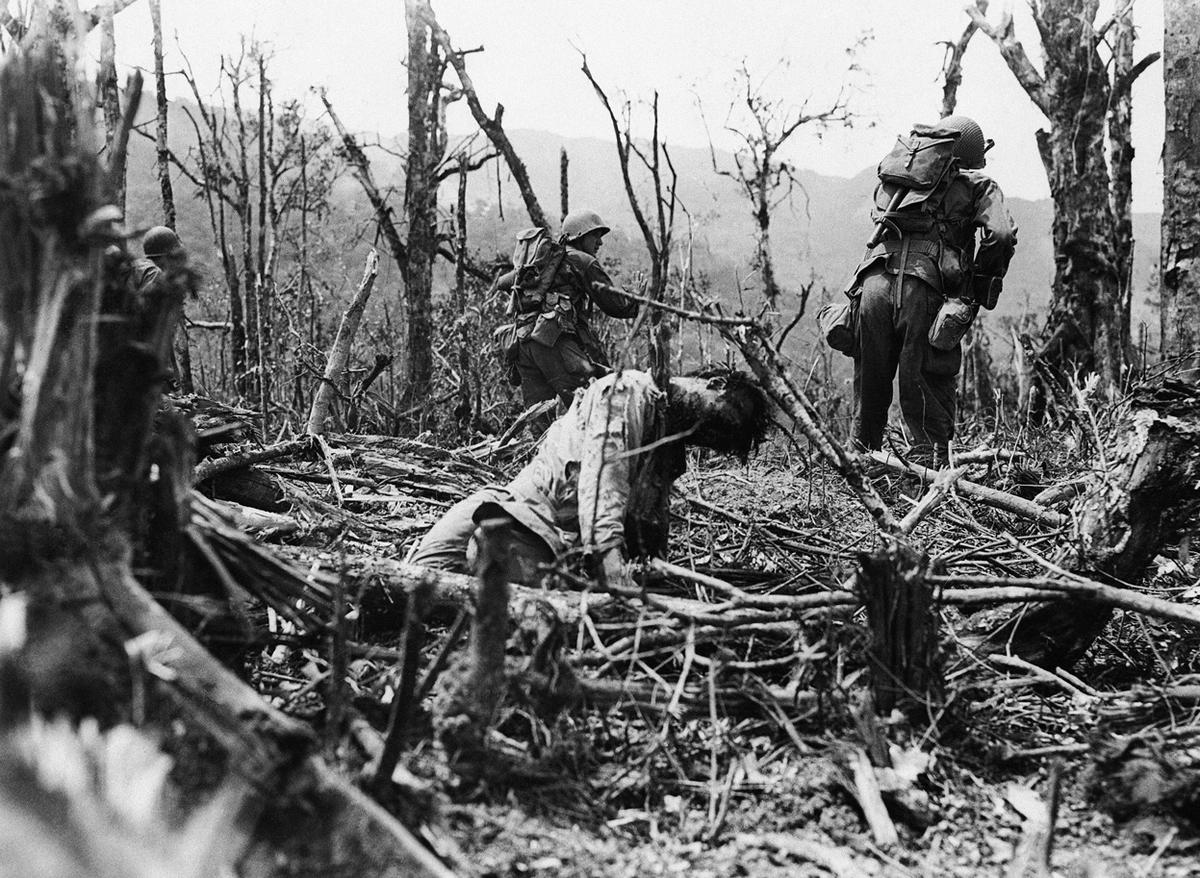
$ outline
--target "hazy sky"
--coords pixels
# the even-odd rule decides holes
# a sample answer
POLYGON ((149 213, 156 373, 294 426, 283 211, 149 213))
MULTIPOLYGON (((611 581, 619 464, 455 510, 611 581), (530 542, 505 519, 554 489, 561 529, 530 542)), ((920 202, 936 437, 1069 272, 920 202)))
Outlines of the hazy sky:
MULTIPOLYGON (((941 99, 942 40, 958 39, 967 21, 959 0, 588 0, 433 0, 434 10, 458 47, 487 49, 468 56, 468 66, 485 107, 505 104, 505 127, 542 129, 566 136, 611 136, 607 117, 580 71, 578 48, 587 52, 593 72, 614 97, 619 90, 636 101, 659 91, 662 136, 669 142, 700 147, 709 142, 696 102, 702 103, 717 146, 730 148, 734 139, 721 129, 733 92, 733 72, 743 61, 768 93, 814 110, 826 106, 844 84, 851 89, 851 108, 860 117, 854 128, 797 138, 788 156, 800 166, 847 177, 873 164, 912 122, 936 119, 941 99), (870 36, 856 56, 861 69, 849 75, 847 48, 870 36)), ((405 26, 402 0, 162 0, 168 70, 181 68, 185 52, 202 83, 213 84, 220 52, 236 52, 241 34, 252 35, 273 45, 272 71, 280 95, 302 98, 311 86, 324 86, 346 124, 356 130, 392 134, 405 129, 405 26)), ((1049 194, 1034 142, 1034 130, 1045 123, 985 37, 977 34, 967 55, 958 111, 975 117, 998 145, 989 155, 989 170, 1010 195, 1037 199, 1049 194)), ((1141 76, 1134 91, 1135 209, 1156 210, 1161 202, 1162 84, 1160 63, 1141 76)), ((117 50, 119 64, 150 66, 149 6, 141 1, 118 15, 117 50)), ((1136 0, 1137 56, 1162 49, 1162 0, 1136 0)), ((1023 0, 1017 0, 1016 31, 1039 67, 1038 38, 1023 0)), ((464 106, 451 116, 451 130, 466 133, 473 126, 464 106)), ((181 95, 182 81, 169 88, 181 95)))

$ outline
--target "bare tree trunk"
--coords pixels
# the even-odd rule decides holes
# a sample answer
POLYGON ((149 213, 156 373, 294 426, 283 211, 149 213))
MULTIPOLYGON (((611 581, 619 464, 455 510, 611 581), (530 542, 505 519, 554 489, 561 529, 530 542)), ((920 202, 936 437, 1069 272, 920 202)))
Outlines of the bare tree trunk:
POLYGON ((1055 206, 1053 237, 1056 268, 1049 317, 1035 359, 1060 380, 1078 370, 1097 373, 1111 392, 1119 388, 1128 359, 1130 336, 1126 306, 1122 296, 1118 218, 1114 212, 1113 177, 1105 155, 1109 107, 1120 101, 1136 79, 1158 56, 1152 53, 1135 64, 1126 64, 1122 75, 1112 77, 1099 51, 1103 31, 1117 23, 1097 25, 1098 0, 1044 0, 1033 8, 1045 56, 1044 75, 1034 67, 1014 33, 1011 10, 1006 8, 997 24, 990 23, 978 4, 966 7, 973 23, 995 43, 1017 81, 1050 121, 1049 129, 1036 134, 1055 206))
POLYGON ((346 371, 354 338, 378 273, 378 254, 373 248, 369 253, 359 287, 349 307, 343 316, 333 345, 328 356, 324 377, 314 398, 307 425, 307 432, 314 435, 322 434, 333 402, 340 389, 344 392, 346 371))
POLYGON ((258 75, 258 111, 257 115, 258 165, 258 220, 257 241, 256 302, 259 316, 258 323, 257 355, 259 364, 258 390, 264 438, 268 435, 270 420, 271 376, 270 365, 275 361, 271 353, 273 316, 271 271, 267 261, 268 199, 267 153, 273 119, 267 115, 267 100, 268 86, 265 57, 260 50, 257 57, 258 75))
MULTIPOLYGON (((150 0, 156 93, 156 163, 161 195, 163 224, 172 229, 176 229, 176 211, 170 172, 170 154, 168 144, 168 102, 166 94, 161 21, 161 0, 150 0)), ((175 338, 175 357, 179 390, 187 395, 195 392, 186 319, 181 319, 175 338)))
POLYGON ((106 1, 100 6, 100 65, 98 75, 98 89, 105 122, 105 144, 110 168, 118 184, 114 194, 115 203, 124 215, 125 209, 125 177, 124 156, 114 152, 114 143, 122 116, 117 72, 115 62, 115 46, 114 3, 106 1))
POLYGON ((1164 75, 1166 110, 1166 128, 1163 158, 1164 180, 1164 206, 1162 220, 1161 267, 1161 351, 1164 356, 1200 351, 1200 188, 1200 67, 1200 7, 1191 0, 1165 0, 1164 75))
POLYGON ((518 187, 531 220, 536 225, 549 230, 550 224, 533 190, 526 167, 509 140, 503 128, 502 121, 504 107, 498 104, 493 117, 488 117, 481 104, 465 63, 466 52, 455 50, 448 34, 439 24, 428 0, 419 0, 410 4, 413 10, 423 15, 435 41, 440 47, 445 58, 454 69, 467 99, 470 110, 476 122, 504 159, 518 187))
POLYGON ((1111 27, 1113 52, 1113 76, 1114 86, 1108 118, 1109 155, 1112 175, 1111 203, 1114 220, 1114 254, 1118 285, 1116 310, 1125 335, 1125 365, 1132 365, 1131 307, 1133 263, 1132 180, 1132 164, 1134 153, 1131 131, 1132 119, 1132 89, 1120 86, 1130 75, 1134 62, 1133 48, 1135 35, 1133 20, 1133 4, 1129 3, 1120 9, 1111 27))
POLYGON ((161 0, 149 0, 153 33, 153 45, 156 91, 156 153, 158 177, 160 185, 164 225, 172 229, 176 229, 176 210, 170 173, 168 139, 168 101, 166 95, 161 18, 161 0))
POLYGON ((443 155, 436 148, 440 138, 440 96, 444 66, 437 43, 431 44, 431 35, 426 16, 428 5, 424 0, 406 0, 405 8, 408 31, 408 93, 409 145, 406 168, 405 213, 408 221, 407 260, 401 267, 404 278, 407 313, 407 384, 404 399, 405 408, 412 408, 428 400, 432 389, 432 267, 437 248, 436 229, 437 183, 434 170, 443 155))

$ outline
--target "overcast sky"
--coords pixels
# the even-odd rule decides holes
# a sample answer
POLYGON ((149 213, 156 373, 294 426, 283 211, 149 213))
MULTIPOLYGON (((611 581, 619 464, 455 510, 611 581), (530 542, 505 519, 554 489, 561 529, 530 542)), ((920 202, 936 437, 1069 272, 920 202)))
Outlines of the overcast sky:
MULTIPOLYGON (((936 119, 941 99, 942 40, 957 39, 968 20, 958 0, 433 0, 435 12, 459 48, 486 48, 467 59, 484 107, 505 104, 505 127, 539 129, 567 136, 610 136, 609 121, 580 71, 579 49, 587 52, 591 69, 613 97, 619 90, 636 100, 660 93, 661 131, 668 142, 703 147, 709 138, 696 103, 702 103, 716 145, 730 149, 734 139, 721 129, 733 92, 733 71, 744 61, 768 93, 814 110, 828 105, 844 85, 850 87, 850 108, 860 117, 855 126, 797 138, 788 156, 802 167, 848 177, 871 165, 912 122, 936 119), (849 74, 847 49, 868 38, 856 56, 860 70, 849 74)), ((324 86, 346 124, 356 130, 392 134, 405 130, 405 34, 403 0, 162 0, 168 70, 181 68, 185 52, 202 83, 212 87, 220 53, 236 52, 242 34, 268 42, 275 50, 271 70, 281 96, 302 98, 311 86, 324 86)), ((1044 120, 1006 69, 991 41, 977 34, 967 55, 958 111, 976 118, 998 145, 989 155, 989 170, 1009 195, 1036 199, 1049 194, 1033 137, 1044 120)), ((1161 63, 1143 75, 1134 89, 1135 210, 1157 210, 1161 202, 1162 86, 1161 63)), ((150 66, 149 6, 141 1, 118 15, 117 54, 121 64, 150 66)), ((1136 0, 1137 56, 1162 49, 1162 0, 1136 0)), ((1017 0, 1016 30, 1037 65, 1041 64, 1037 37, 1023 0, 1017 0)), ((474 128, 463 106, 449 121, 453 132, 474 128)), ((169 88, 182 95, 182 81, 169 88)))

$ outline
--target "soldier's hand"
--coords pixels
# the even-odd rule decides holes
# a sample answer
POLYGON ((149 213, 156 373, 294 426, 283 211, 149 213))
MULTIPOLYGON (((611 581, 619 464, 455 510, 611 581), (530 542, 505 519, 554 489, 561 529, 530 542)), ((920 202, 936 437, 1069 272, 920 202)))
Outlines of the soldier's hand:
POLYGON ((611 591, 617 593, 628 593, 638 588, 632 576, 632 565, 627 562, 621 549, 613 548, 606 551, 602 557, 599 571, 602 584, 611 591))

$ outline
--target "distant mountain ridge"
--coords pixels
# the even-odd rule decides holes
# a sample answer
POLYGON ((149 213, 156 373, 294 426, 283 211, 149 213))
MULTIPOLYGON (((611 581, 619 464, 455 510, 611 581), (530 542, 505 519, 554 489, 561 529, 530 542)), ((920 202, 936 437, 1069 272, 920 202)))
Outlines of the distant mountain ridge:
MULTIPOLYGON (((874 183, 873 167, 849 179, 800 170, 792 202, 778 207, 772 219, 772 243, 780 281, 793 296, 809 281, 836 293, 860 258, 871 227, 869 212, 874 183)), ((733 181, 714 173, 708 149, 671 147, 681 207, 676 218, 676 244, 686 246, 690 235, 696 270, 707 273, 713 289, 732 302, 738 289, 751 291, 756 287, 751 265, 754 243, 749 203, 733 181)), ((601 257, 611 264, 632 265, 644 257, 640 234, 628 205, 613 143, 599 138, 566 138, 542 131, 518 130, 507 132, 529 173, 542 206, 553 218, 558 216, 560 149, 566 148, 569 160, 569 198, 571 207, 594 209, 614 228, 601 257)), ((1012 198, 1008 202, 1019 228, 1019 244, 996 316, 1013 316, 1045 308, 1054 269, 1050 233, 1052 206, 1049 199, 1034 201, 1012 198)), ((467 189, 470 243, 485 257, 510 251, 516 230, 529 224, 518 192, 506 169, 493 163, 472 175, 467 189)), ((333 212, 325 228, 336 231, 332 240, 343 242, 340 271, 349 278, 362 269, 363 230, 370 227, 371 209, 358 184, 347 173, 333 189, 333 212)), ((159 222, 160 210, 152 141, 137 137, 130 143, 128 211, 132 222, 147 225, 159 222)), ((1146 304, 1153 295, 1159 248, 1159 214, 1135 214, 1134 321, 1157 320, 1146 304)), ((217 278, 206 209, 187 180, 174 173, 181 232, 192 245, 198 262, 217 278)), ((398 193, 394 199, 399 207, 403 185, 403 165, 398 157, 377 149, 370 154, 377 183, 398 193)), ((193 142, 194 132, 179 103, 171 105, 171 147, 182 156, 193 142)), ((452 180, 441 198, 443 210, 448 210, 454 199, 452 180)), ((716 153, 720 167, 733 168, 732 156, 716 153)), ((650 186, 639 184, 639 194, 646 198, 650 186)))

